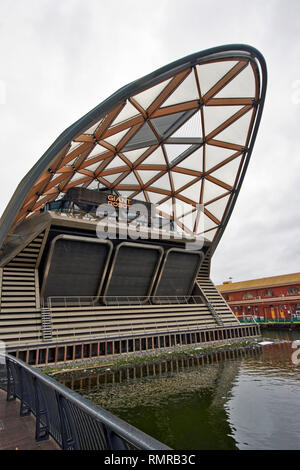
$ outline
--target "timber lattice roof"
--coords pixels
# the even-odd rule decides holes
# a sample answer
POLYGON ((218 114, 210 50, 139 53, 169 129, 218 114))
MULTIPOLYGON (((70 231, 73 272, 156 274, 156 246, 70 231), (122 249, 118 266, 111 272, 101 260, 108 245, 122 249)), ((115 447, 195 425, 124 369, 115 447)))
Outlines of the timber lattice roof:
POLYGON ((84 187, 89 189, 108 188, 117 191, 119 195, 157 204, 158 214, 174 221, 179 231, 204 235, 210 242, 220 238, 231 212, 249 160, 258 127, 264 99, 266 83, 265 65, 262 56, 254 49, 248 46, 224 46, 188 56, 124 87, 91 111, 63 133, 38 162, 20 184, 1 220, 2 225, 6 218, 6 234, 24 219, 33 217, 43 209, 46 203, 59 199, 72 187, 84 187), (199 210, 199 203, 204 206, 199 210))

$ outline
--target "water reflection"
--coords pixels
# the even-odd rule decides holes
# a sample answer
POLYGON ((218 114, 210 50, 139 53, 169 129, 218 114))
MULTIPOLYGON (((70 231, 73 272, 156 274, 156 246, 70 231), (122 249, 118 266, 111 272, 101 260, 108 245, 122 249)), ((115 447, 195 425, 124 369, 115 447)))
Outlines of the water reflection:
POLYGON ((295 364, 292 359, 292 341, 300 338, 300 332, 281 331, 267 331, 264 339, 271 339, 272 343, 252 351, 239 350, 219 353, 211 357, 207 356, 183 358, 116 370, 96 371, 83 373, 78 377, 60 377, 63 383, 142 430, 175 449, 296 449, 300 447, 300 419, 298 411, 300 365, 295 364))
POLYGON ((69 378, 60 378, 64 384, 85 396, 95 403, 109 410, 115 414, 175 449, 236 449, 236 443, 233 437, 225 406, 231 395, 231 390, 239 371, 241 363, 245 359, 260 354, 260 350, 246 351, 242 349, 233 351, 220 352, 212 357, 208 356, 181 358, 142 366, 124 368, 117 371, 108 371, 69 378))
POLYGON ((250 449, 287 450, 300 448, 300 416, 298 410, 300 394, 300 371, 299 366, 293 362, 293 354, 296 350, 292 348, 292 341, 300 338, 299 332, 281 331, 268 331, 265 336, 283 342, 264 346, 262 355, 255 358, 250 358, 242 363, 239 373, 231 392, 231 396, 225 406, 234 439, 239 449, 250 449))

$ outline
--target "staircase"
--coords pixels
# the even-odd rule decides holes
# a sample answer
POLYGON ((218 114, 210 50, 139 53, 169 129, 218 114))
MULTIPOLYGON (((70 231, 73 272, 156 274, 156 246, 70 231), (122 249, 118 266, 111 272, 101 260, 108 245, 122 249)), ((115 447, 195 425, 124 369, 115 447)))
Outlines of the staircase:
POLYGON ((52 340, 52 324, 51 313, 50 309, 46 308, 42 308, 41 311, 41 319, 42 331, 42 335, 43 341, 47 342, 52 340))

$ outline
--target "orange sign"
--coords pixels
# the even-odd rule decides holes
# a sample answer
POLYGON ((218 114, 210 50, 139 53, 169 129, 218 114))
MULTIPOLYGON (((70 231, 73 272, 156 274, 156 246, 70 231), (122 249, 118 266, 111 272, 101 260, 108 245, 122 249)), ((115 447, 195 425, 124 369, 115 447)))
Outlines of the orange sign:
POLYGON ((115 207, 122 208, 129 208, 130 206, 130 199, 123 197, 118 196, 111 194, 107 196, 107 203, 115 207))

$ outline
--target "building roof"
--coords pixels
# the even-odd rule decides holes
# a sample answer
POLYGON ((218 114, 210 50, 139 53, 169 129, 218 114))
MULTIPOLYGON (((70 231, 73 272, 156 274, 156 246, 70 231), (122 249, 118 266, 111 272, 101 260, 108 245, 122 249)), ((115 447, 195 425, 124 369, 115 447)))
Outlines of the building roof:
POLYGON ((236 291, 241 291, 268 287, 277 286, 296 283, 300 283, 300 273, 295 273, 291 274, 268 277, 251 280, 246 281, 236 282, 225 281, 222 285, 218 285, 217 287, 219 291, 224 293, 236 291))
POLYGON ((251 46, 233 45, 214 48, 185 57, 123 87, 64 131, 20 183, 0 221, 0 247, 6 237, 24 219, 33 217, 43 209, 46 203, 61 199, 69 189, 76 186, 91 189, 108 188, 115 191, 121 196, 157 204, 157 214, 174 221, 179 231, 202 235, 216 245, 229 219, 246 170, 260 121, 266 89, 266 67, 262 55, 251 46))

